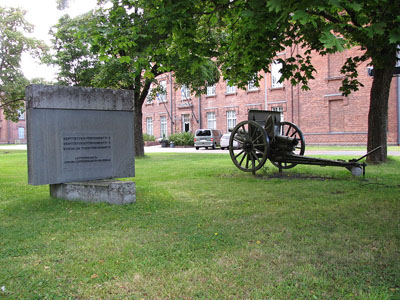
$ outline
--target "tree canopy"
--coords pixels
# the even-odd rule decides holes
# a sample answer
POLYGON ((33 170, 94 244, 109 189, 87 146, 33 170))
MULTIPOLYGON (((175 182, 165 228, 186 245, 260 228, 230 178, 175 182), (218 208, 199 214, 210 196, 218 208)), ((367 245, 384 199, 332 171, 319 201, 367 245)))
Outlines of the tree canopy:
POLYGON ((205 86, 205 82, 214 82, 219 79, 217 69, 213 60, 201 58, 203 63, 199 64, 195 72, 189 72, 187 68, 178 68, 183 62, 168 52, 171 31, 158 31, 156 22, 148 22, 146 12, 137 5, 131 5, 125 1, 113 0, 111 1, 102 1, 112 5, 107 7, 102 6, 98 9, 74 19, 64 16, 52 30, 54 47, 56 51, 50 62, 60 66, 59 82, 63 84, 79 85, 96 87, 128 89, 134 91, 135 123, 135 146, 136 155, 140 156, 144 154, 142 134, 142 106, 148 96, 151 84, 155 84, 157 75, 177 69, 181 78, 193 87, 205 86))
MULTIPOLYGON (((204 91, 204 86, 217 80, 218 75, 216 69, 210 67, 216 64, 225 78, 233 84, 243 87, 251 80, 258 81, 256 74, 260 71, 270 72, 271 63, 276 60, 282 63, 281 80, 290 80, 292 84, 301 84, 303 89, 308 89, 308 83, 317 71, 312 64, 312 56, 316 54, 323 55, 338 52, 351 47, 360 47, 364 54, 346 59, 341 71, 343 78, 341 90, 345 96, 357 90, 361 84, 358 80, 357 66, 366 61, 373 67, 375 72, 370 97, 370 110, 368 118, 368 151, 380 145, 382 150, 369 157, 371 162, 381 162, 387 159, 387 133, 388 99, 393 70, 397 60, 397 46, 400 42, 400 18, 398 14, 400 2, 396 0, 370 0, 366 1, 332 0, 186 0, 179 1, 167 0, 102 0, 112 3, 112 8, 96 22, 95 31, 90 32, 92 49, 98 53, 101 60, 105 61, 111 56, 123 63, 132 65, 133 90, 146 92, 151 81, 160 72, 174 70, 177 81, 187 85, 199 92, 204 91), (288 47, 299 50, 284 58, 277 58, 277 54, 288 47)), ((138 93, 138 98, 143 102, 146 93, 138 93)), ((58 0, 60 4, 68 1, 58 0)))
POLYGON ((29 52, 34 56, 38 56, 46 50, 46 46, 41 42, 35 39, 26 37, 26 34, 32 32, 33 28, 24 18, 25 12, 19 9, 13 8, 8 8, 0 7, 0 34, 1 38, 0 43, 0 106, 4 111, 7 118, 15 121, 18 120, 19 114, 18 110, 23 108, 23 100, 25 93, 25 86, 30 83, 24 76, 20 67, 22 53, 29 52))
MULTIPOLYGON (((400 38, 400 2, 395 0, 371 0, 367 1, 331 0, 196 0, 190 1, 148 0, 144 4, 152 20, 159 24, 158 33, 168 29, 172 31, 169 51, 174 52, 185 59, 198 60, 202 57, 214 57, 225 78, 242 88, 261 70, 268 72, 272 61, 277 59, 277 54, 287 47, 298 48, 301 52, 279 59, 283 66, 281 80, 290 79, 292 84, 301 84, 305 90, 309 80, 313 78, 316 70, 312 64, 312 55, 334 53, 356 45, 363 50, 365 54, 347 59, 342 68, 343 80, 341 90, 345 96, 359 88, 357 67, 360 63, 368 61, 375 70, 375 75, 371 91, 368 138, 368 150, 381 146, 383 150, 368 158, 372 161, 386 161, 387 104, 393 69, 396 63, 396 53, 400 38)), ((133 5, 134 0, 125 0, 133 5)))

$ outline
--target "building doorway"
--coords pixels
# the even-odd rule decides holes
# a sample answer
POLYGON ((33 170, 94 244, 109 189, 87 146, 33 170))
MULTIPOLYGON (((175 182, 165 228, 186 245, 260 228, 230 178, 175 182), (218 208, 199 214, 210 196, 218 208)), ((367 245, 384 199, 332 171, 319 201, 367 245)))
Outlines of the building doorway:
POLYGON ((190 114, 185 114, 183 115, 182 116, 182 132, 189 132, 191 128, 190 127, 190 114))

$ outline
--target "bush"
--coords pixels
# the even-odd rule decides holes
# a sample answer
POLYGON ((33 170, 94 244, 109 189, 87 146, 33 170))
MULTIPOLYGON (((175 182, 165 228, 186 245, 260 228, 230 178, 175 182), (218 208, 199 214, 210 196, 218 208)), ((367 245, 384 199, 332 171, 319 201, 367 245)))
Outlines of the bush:
POLYGON ((155 137, 152 135, 151 135, 144 133, 143 136, 143 141, 155 141, 155 137))
POLYGON ((172 142, 176 145, 179 146, 183 146, 188 145, 193 146, 194 144, 194 136, 192 133, 188 132, 182 132, 184 133, 179 133, 173 134, 168 137, 170 142, 172 142))

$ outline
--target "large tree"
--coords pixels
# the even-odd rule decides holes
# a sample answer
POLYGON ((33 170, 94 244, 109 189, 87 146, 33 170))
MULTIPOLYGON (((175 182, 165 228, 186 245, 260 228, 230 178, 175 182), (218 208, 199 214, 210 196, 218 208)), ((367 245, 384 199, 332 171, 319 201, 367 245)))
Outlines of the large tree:
MULTIPOLYGON (((135 142, 136 157, 144 155, 144 148, 142 128, 142 107, 149 93, 151 84, 156 82, 156 77, 162 73, 170 71, 180 64, 174 57, 168 53, 171 32, 167 30, 158 32, 156 23, 146 21, 146 11, 140 8, 142 3, 136 2, 131 4, 126 1, 114 0, 110 1, 101 1, 112 5, 106 8, 102 7, 89 13, 74 19, 64 16, 53 30, 53 43, 56 53, 51 62, 60 66, 59 81, 63 84, 134 90, 135 142)), ((196 72, 189 71, 185 68, 179 68, 180 78, 189 79, 192 87, 205 86, 206 81, 215 82, 217 74, 215 64, 210 60, 201 59, 203 63, 197 63, 196 72)))
MULTIPOLYGON (((281 80, 290 79, 293 84, 301 84, 304 89, 316 70, 312 64, 311 57, 316 53, 323 55, 342 51, 347 48, 357 46, 364 50, 364 55, 348 58, 342 67, 343 83, 341 90, 345 96, 359 88, 357 67, 360 63, 368 61, 375 73, 370 94, 370 109, 368 119, 368 151, 382 145, 381 150, 368 157, 370 162, 384 162, 387 157, 387 135, 388 99, 393 70, 395 66, 397 46, 400 41, 400 0, 370 0, 366 1, 330 0, 201 0, 182 1, 162 0, 147 0, 144 9, 148 11, 152 21, 157 22, 159 32, 169 29, 173 32, 170 51, 182 55, 186 60, 188 56, 198 58, 206 56, 215 57, 225 77, 233 83, 243 87, 260 69, 269 72, 270 64, 285 47, 300 48, 299 54, 280 59, 283 65, 281 80)), ((125 0, 130 3, 135 0, 125 0)))
POLYGON ((34 56, 38 56, 46 50, 45 44, 35 39, 27 37, 26 34, 32 32, 33 28, 24 18, 25 12, 19 9, 13 8, 6 8, 0 7, 0 97, 0 106, 4 111, 7 119, 17 121, 19 116, 19 110, 23 109, 24 102, 23 101, 25 93, 25 86, 30 83, 24 76, 21 69, 21 57, 23 52, 29 52, 34 56))

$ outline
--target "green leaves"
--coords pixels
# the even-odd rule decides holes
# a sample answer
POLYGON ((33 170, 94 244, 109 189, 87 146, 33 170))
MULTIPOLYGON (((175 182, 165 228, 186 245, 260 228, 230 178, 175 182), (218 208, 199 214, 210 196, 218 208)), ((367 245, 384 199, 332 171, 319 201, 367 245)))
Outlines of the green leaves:
POLYGON ((282 1, 278 0, 271 0, 267 2, 267 6, 270 12, 280 12, 282 9, 282 1))
POLYGON ((20 100, 24 99, 25 87, 29 82, 23 75, 21 69, 21 57, 23 53, 28 53, 35 57, 44 56, 47 50, 47 46, 42 42, 35 39, 26 37, 25 34, 32 32, 33 28, 24 18, 25 12, 19 9, 11 8, 6 8, 0 7, 0 30, 1 34, 0 45, 0 106, 5 113, 7 119, 18 120, 19 115, 18 110, 22 108, 24 103, 20 100))
POLYGON ((130 63, 131 61, 131 57, 127 56, 122 56, 118 58, 121 63, 130 63))
POLYGON ((396 27, 398 28, 394 28, 390 33, 389 38, 390 43, 395 44, 399 44, 400 42, 400 27, 396 27))
POLYGON ((320 39, 319 38, 320 41, 326 49, 330 49, 341 52, 342 51, 344 50, 344 46, 346 43, 346 42, 342 37, 338 37, 331 33, 331 32, 327 30, 323 32, 322 33, 320 39))
POLYGON ((312 17, 303 10, 297 10, 293 13, 292 18, 292 20, 300 22, 300 24, 304 25, 312 21, 312 17))

